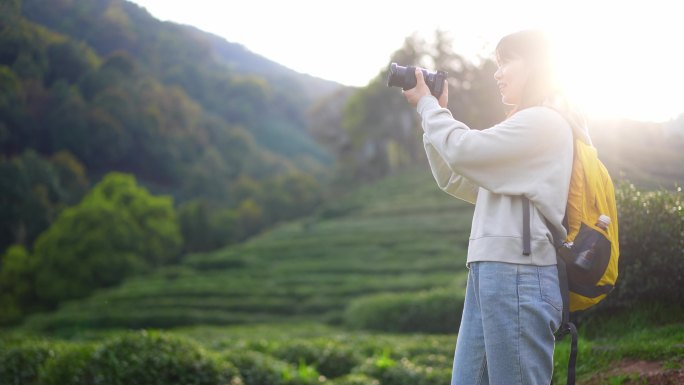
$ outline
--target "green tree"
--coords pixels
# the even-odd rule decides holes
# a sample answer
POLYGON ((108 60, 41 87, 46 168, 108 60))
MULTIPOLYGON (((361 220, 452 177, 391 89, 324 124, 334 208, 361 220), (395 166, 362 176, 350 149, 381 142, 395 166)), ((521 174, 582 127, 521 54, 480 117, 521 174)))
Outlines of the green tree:
POLYGON ((133 175, 116 172, 111 172, 102 179, 83 200, 82 204, 96 204, 102 202, 111 202, 117 209, 128 212, 144 234, 146 238, 145 242, 138 247, 140 254, 150 266, 160 266, 177 260, 179 256, 179 251, 182 244, 176 213, 173 204, 173 198, 169 196, 153 196, 144 188, 137 185, 136 179, 133 175))
POLYGON ((15 323, 20 320, 26 310, 29 310, 37 304, 33 283, 34 283, 33 271, 34 267, 31 257, 26 249, 23 245, 13 245, 1 256, 0 263, 0 324, 10 324, 15 323))
POLYGON ((20 80, 11 69, 5 66, 0 66, 0 148, 3 153, 18 153, 23 143, 29 139, 24 137, 20 131, 25 119, 25 108, 24 104, 25 96, 23 86, 20 80))
POLYGON ((58 153, 51 161, 41 157, 34 150, 26 150, 22 155, 9 160, 0 160, 0 218, 0 248, 4 248, 12 244, 19 244, 29 247, 34 241, 55 219, 68 202, 72 204, 81 199, 87 187, 87 180, 83 172, 83 167, 73 156, 66 152, 58 153))
POLYGON ((57 79, 62 79, 70 83, 74 83, 83 75, 97 66, 98 62, 97 56, 83 43, 76 43, 70 40, 51 45, 47 48, 47 54, 50 65, 45 81, 49 85, 57 79))
POLYGON ((157 197, 150 195, 145 189, 138 186, 133 176, 120 173, 110 173, 104 177, 82 201, 79 205, 66 209, 49 229, 39 237, 34 246, 34 253, 36 260, 36 289, 40 298, 51 306, 64 299, 83 297, 96 288, 115 285, 127 276, 177 260, 182 241, 171 197, 157 197))

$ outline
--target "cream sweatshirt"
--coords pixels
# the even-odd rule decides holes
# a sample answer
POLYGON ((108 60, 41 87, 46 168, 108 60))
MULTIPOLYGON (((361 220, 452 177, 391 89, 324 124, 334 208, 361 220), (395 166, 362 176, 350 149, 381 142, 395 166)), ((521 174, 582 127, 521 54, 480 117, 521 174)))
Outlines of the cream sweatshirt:
POLYGON ((448 109, 440 107, 435 96, 427 95, 418 100, 417 110, 422 120, 424 146, 432 173, 439 187, 450 195, 475 204, 466 263, 477 261, 493 261, 544 266, 556 264, 556 255, 551 233, 545 222, 546 217, 564 240, 567 234, 562 222, 565 213, 573 156, 573 132, 568 122, 557 110, 544 106, 536 106, 521 110, 502 122, 484 130, 473 130, 454 118, 448 109), (522 255, 522 194, 530 199, 531 256, 522 255))

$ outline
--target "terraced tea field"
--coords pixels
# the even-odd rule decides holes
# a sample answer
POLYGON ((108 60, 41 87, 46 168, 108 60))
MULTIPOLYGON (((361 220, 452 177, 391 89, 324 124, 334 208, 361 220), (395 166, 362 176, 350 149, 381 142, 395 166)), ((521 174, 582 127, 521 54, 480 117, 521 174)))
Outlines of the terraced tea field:
POLYGON ((340 322, 346 305, 352 300, 369 294, 411 292, 441 287, 453 288, 456 293, 463 290, 465 279, 465 257, 473 207, 439 190, 428 168, 420 167, 363 187, 321 209, 318 214, 298 221, 283 224, 244 243, 209 253, 187 255, 180 264, 128 280, 119 286, 98 292, 86 299, 65 304, 57 312, 32 316, 25 325, 32 329, 49 330, 69 328, 169 327, 194 324, 212 324, 216 325, 304 319, 335 324, 340 322))

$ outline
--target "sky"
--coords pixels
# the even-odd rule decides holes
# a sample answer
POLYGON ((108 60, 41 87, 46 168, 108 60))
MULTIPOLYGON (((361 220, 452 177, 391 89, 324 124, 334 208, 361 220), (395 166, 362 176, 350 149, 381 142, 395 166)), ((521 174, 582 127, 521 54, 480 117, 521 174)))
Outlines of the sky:
POLYGON ((684 88, 684 23, 679 2, 662 0, 634 1, 571 0, 563 1, 514 0, 508 1, 477 0, 465 1, 428 0, 404 1, 251 0, 247 1, 173 0, 132 0, 159 19, 192 25, 244 46, 254 52, 297 71, 352 86, 363 86, 389 65, 390 55, 401 47, 405 38, 415 32, 428 39, 438 28, 447 31, 454 39, 454 51, 468 58, 490 57, 498 40, 506 34, 528 28, 538 28, 546 31, 554 43, 561 79, 571 97, 591 115, 666 122, 684 112, 684 99, 679 94, 684 88))

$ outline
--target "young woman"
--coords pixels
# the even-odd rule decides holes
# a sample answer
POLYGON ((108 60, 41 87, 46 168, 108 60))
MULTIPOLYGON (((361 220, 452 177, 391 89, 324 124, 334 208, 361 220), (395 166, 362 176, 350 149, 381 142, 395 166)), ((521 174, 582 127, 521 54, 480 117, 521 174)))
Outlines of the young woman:
POLYGON ((562 223, 565 211, 573 158, 573 132, 567 116, 554 107, 559 95, 554 84, 549 45, 542 32, 521 31, 502 38, 496 48, 497 70, 494 76, 505 104, 513 108, 504 121, 485 130, 472 130, 454 118, 447 108, 448 86, 438 100, 431 95, 420 71, 416 71, 417 87, 403 92, 406 98, 416 108, 422 120, 424 146, 434 178, 441 190, 475 205, 467 257, 468 277, 463 315, 456 344, 451 385, 489 384, 494 385, 550 384, 552 375, 554 343, 554 332, 560 327, 562 309, 555 250, 545 218, 565 240, 566 233, 562 223), (523 253, 523 195, 530 200, 530 253, 523 253))

